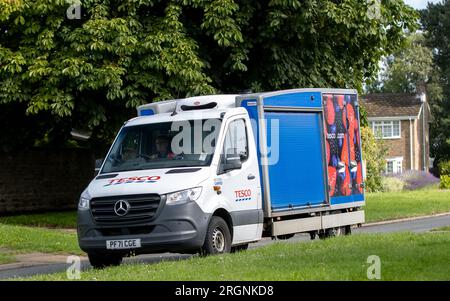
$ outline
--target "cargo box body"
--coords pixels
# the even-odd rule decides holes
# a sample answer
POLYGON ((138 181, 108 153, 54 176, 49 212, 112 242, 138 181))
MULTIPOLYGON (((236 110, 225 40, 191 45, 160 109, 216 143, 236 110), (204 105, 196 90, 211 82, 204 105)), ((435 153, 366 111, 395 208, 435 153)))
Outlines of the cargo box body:
POLYGON ((338 89, 297 89, 277 92, 244 95, 237 97, 236 105, 245 108, 250 116, 258 152, 264 212, 265 217, 272 217, 359 207, 364 205, 364 191, 358 99, 356 90, 338 89))

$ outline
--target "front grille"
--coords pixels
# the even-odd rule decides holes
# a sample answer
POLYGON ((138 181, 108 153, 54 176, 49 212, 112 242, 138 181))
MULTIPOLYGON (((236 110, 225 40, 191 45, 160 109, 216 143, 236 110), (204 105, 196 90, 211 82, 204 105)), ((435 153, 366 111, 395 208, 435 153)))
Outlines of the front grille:
POLYGON ((149 194, 145 195, 117 196, 109 197, 93 198, 90 203, 91 210, 94 221, 98 224, 105 224, 110 225, 140 223, 152 220, 155 216, 161 201, 161 197, 156 194, 149 194), (128 202, 130 206, 127 214, 120 216, 115 213, 114 206, 120 199, 128 202))

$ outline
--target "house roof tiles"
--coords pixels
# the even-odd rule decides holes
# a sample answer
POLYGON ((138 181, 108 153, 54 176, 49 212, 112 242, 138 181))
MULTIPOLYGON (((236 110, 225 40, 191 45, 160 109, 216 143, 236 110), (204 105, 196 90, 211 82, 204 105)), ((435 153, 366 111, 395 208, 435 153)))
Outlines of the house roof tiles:
POLYGON ((376 93, 374 94, 368 94, 361 97, 361 100, 369 118, 374 117, 393 117, 414 116, 418 116, 422 103, 420 96, 416 94, 404 93, 376 93))

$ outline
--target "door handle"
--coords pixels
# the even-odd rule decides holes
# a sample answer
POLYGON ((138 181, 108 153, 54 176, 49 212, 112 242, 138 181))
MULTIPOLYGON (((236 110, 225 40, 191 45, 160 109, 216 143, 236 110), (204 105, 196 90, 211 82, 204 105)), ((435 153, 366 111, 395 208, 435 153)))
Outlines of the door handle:
POLYGON ((249 174, 247 178, 248 180, 252 180, 256 178, 253 174, 249 174))

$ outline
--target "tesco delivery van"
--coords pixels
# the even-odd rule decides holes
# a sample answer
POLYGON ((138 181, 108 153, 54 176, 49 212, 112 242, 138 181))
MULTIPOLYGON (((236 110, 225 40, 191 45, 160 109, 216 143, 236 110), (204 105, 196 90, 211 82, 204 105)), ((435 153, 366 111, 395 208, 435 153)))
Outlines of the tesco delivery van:
POLYGON ((164 252, 214 254, 246 249, 248 244, 266 237, 286 239, 297 233, 305 232, 321 238, 350 233, 352 225, 364 223, 364 189, 358 100, 356 90, 332 89, 294 89, 282 91, 240 95, 210 95, 152 103, 138 107, 138 116, 126 122, 120 130, 97 175, 81 195, 78 207, 78 238, 80 247, 88 254, 91 264, 96 267, 120 264, 123 257, 132 254, 164 252))

